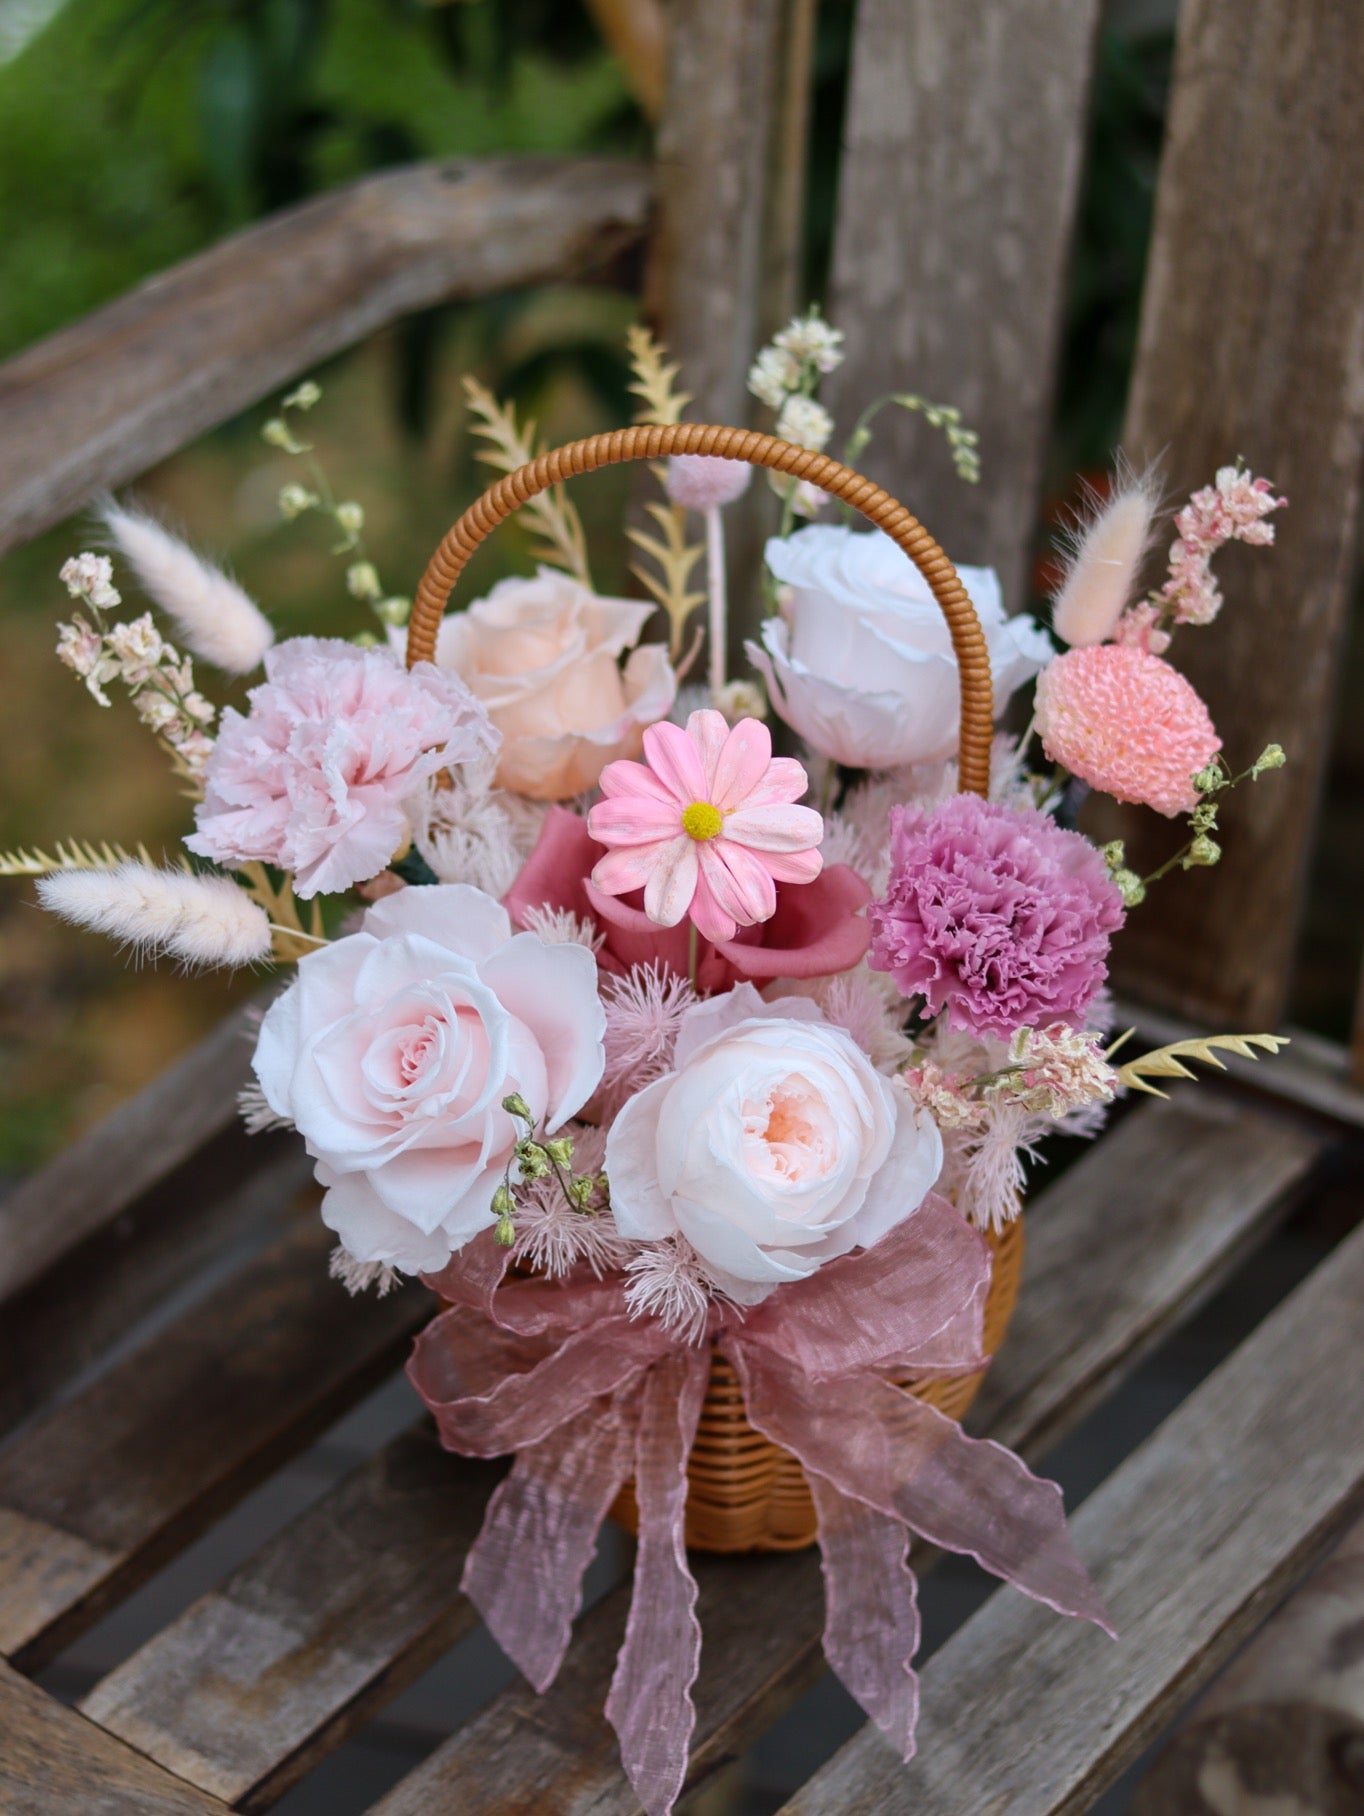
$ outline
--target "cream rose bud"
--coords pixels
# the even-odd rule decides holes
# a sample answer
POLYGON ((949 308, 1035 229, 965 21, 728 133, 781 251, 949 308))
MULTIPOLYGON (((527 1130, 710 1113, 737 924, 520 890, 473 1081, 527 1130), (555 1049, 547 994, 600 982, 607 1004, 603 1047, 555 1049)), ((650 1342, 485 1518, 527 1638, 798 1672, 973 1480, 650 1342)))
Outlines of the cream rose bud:
POLYGON ((514 1092, 523 1097, 535 1122, 552 1132, 586 1103, 602 1074, 604 1021, 593 954, 580 944, 546 944, 532 933, 513 934, 506 910, 477 888, 452 885, 405 888, 369 908, 358 931, 302 958, 295 983, 272 1005, 261 1026, 253 1065, 267 1103, 301 1131, 326 1191, 322 1216, 357 1262, 380 1262, 409 1273, 439 1270, 455 1250, 496 1221, 490 1205, 519 1133, 502 1100, 514 1092))
MULTIPOLYGON (((774 711, 820 753, 850 767, 880 769, 945 759, 956 753, 960 720, 959 676, 948 627, 925 579, 896 543, 881 531, 864 533, 833 526, 814 526, 766 544, 767 567, 789 592, 779 617, 765 621, 761 646, 747 644, 749 657, 767 680, 774 711)), ((962 567, 957 570, 979 616, 990 651, 997 716, 1015 689, 1038 673, 1055 653, 1049 640, 1030 616, 1005 617, 997 576, 990 569, 962 567)))
POLYGON ((463 612, 446 617, 438 634, 437 665, 455 670, 479 699, 504 739, 495 780, 506 790, 544 800, 566 800, 593 787, 607 762, 640 756, 644 728, 668 715, 678 686, 663 645, 634 646, 654 607, 649 604, 595 595, 565 574, 543 567, 534 579, 507 578, 463 612))
POLYGON ((766 1004, 750 984, 690 1009, 681 1026, 673 1072, 627 1101, 609 1132, 605 1160, 613 1216, 622 1235, 647 1241, 680 1233, 695 1249, 715 1283, 739 1303, 756 1304, 781 1283, 805 1278, 823 1262, 856 1247, 869 1247, 919 1207, 940 1173, 944 1151, 935 1123, 879 1073, 846 1032, 827 1022, 814 1002, 797 997, 766 1004))

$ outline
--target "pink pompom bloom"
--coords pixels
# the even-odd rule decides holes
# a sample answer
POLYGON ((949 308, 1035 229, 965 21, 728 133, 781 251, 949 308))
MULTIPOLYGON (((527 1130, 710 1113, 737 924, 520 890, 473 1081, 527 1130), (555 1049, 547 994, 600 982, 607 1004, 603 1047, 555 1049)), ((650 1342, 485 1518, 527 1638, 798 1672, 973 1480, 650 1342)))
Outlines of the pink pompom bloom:
POLYGON ((1037 726, 1047 757, 1097 789, 1123 802, 1148 805, 1168 817, 1191 811, 1198 799, 1191 778, 1209 764, 1222 746, 1203 701, 1186 678, 1158 655, 1131 644, 1072 649, 1057 657, 1039 678, 1036 695, 1037 726))
POLYGON ((691 713, 686 730, 664 721, 644 731, 645 762, 615 761, 600 776, 604 799, 591 808, 588 831, 609 850, 593 869, 592 883, 606 895, 623 895, 643 887, 645 913, 657 926, 677 926, 688 913, 700 934, 710 941, 732 941, 739 926, 765 921, 776 912, 776 882, 809 883, 820 873, 823 820, 816 811, 796 804, 809 786, 805 769, 792 758, 772 758, 770 733, 760 721, 746 717, 731 729, 717 710, 691 713))
POLYGON ((892 811, 891 876, 886 896, 868 909, 873 929, 870 964, 890 974, 905 997, 922 996, 933 1014, 945 1010, 950 1024, 975 1035, 1008 1038, 1018 1028, 1062 1022, 1077 1028, 1105 978, 1109 940, 1124 919, 1122 899, 1097 850, 1081 835, 1061 829, 1046 814, 958 794, 929 814, 905 807, 892 811))
POLYGON ((439 769, 496 752, 500 741, 484 710, 457 675, 420 662, 409 673, 391 652, 332 639, 292 638, 265 655, 266 682, 250 691, 248 716, 227 709, 205 773, 205 799, 196 811, 197 833, 185 841, 189 849, 229 868, 259 860, 293 873, 298 897, 341 891, 382 871, 408 833, 402 803, 439 769))

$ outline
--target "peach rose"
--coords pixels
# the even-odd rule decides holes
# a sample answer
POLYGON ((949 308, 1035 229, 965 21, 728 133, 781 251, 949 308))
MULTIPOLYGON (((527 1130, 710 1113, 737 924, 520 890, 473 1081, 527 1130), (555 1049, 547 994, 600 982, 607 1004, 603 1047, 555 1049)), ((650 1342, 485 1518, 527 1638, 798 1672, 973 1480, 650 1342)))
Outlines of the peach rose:
POLYGON ((442 624, 437 651, 437 665, 457 671, 484 706, 504 741, 495 780, 502 788, 541 800, 566 800, 593 787, 608 761, 640 756, 644 728, 668 715, 678 686, 663 645, 634 646, 653 607, 644 603, 595 595, 563 573, 542 567, 534 579, 511 578, 442 624))

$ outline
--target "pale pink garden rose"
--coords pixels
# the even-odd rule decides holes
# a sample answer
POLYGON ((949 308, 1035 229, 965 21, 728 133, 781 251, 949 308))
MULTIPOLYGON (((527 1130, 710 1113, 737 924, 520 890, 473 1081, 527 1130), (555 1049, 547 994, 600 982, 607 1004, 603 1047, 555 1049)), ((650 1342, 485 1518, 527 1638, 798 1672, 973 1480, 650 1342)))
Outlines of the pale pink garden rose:
POLYGON ((362 649, 340 639, 292 638, 265 653, 266 682, 250 691, 247 716, 227 708, 205 770, 205 798, 196 811, 197 832, 184 841, 189 849, 230 869, 247 862, 265 862, 292 873, 298 897, 339 892, 380 873, 409 834, 403 803, 437 770, 495 754, 499 740, 484 711, 458 677, 422 662, 409 672, 388 649, 362 649))
POLYGON ((807 1277, 826 1261, 857 1247, 869 1248, 919 1207, 942 1171, 942 1138, 930 1116, 880 1074, 846 1031, 829 1023, 810 999, 788 997, 769 1004, 746 982, 689 1010, 681 1024, 672 1073, 629 1098, 610 1129, 605 1152, 613 1218, 623 1235, 648 1242, 679 1234, 696 1250, 713 1282, 738 1303, 754 1305, 783 1283, 807 1277))
MULTIPOLYGON (((857 532, 837 526, 813 526, 766 544, 767 566, 788 591, 780 615, 764 622, 761 645, 746 643, 747 655, 768 683, 773 710, 821 754, 852 768, 882 769, 945 760, 955 754, 960 726, 960 679, 948 627, 925 579, 896 543, 881 531, 857 532)), ((1005 616, 998 580, 992 570, 960 566, 958 574, 977 611, 989 648, 997 716, 1015 689, 1037 674, 1054 654, 1050 641, 1029 616, 1005 616)))
POLYGON ((506 790, 543 800, 567 800, 595 786, 606 763, 639 754, 644 728, 668 715, 678 686, 664 646, 655 644, 634 647, 653 608, 649 604, 595 595, 565 574, 543 566, 534 579, 505 579, 465 611, 446 616, 439 631, 437 665, 458 672, 485 707, 503 742, 496 780, 506 790))
POLYGON ((522 1096, 535 1123, 551 1133, 579 1110, 595 1090, 604 1068, 604 1021, 593 954, 581 944, 547 944, 533 933, 513 934, 506 910, 468 885, 408 887, 369 908, 359 931, 302 958, 296 982, 272 1005, 261 1026, 253 1065, 267 1103, 302 1133, 326 1194, 321 1215, 353 1258, 410 1273, 439 1271, 469 1239, 497 1222, 491 1204, 520 1133, 502 1102, 512 1092, 522 1096))

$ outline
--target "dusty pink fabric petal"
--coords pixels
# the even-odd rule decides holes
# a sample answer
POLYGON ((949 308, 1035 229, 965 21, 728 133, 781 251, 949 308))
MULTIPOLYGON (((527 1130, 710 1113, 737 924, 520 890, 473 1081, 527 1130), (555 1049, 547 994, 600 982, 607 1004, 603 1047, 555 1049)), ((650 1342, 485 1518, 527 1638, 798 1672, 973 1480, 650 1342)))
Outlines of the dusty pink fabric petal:
POLYGON ((828 866, 811 884, 778 890, 776 913, 769 921, 719 945, 718 954, 728 969, 715 971, 725 981, 714 981, 703 965, 702 985, 711 990, 727 987, 734 975, 758 981, 776 977, 799 978, 835 975, 858 964, 870 945, 871 930, 862 912, 872 893, 861 877, 847 865, 828 866))
MULTIPOLYGON (((696 893, 699 867, 696 842, 683 834, 653 849, 653 864, 644 887, 645 912, 650 920, 664 927, 677 926, 686 915, 696 893)), ((604 887, 599 868, 592 874, 597 887, 604 887)))
POLYGON ((680 826, 679 808, 675 801, 662 802, 648 795, 623 794, 598 801, 590 810, 587 825, 592 837, 607 846, 636 843, 646 840, 663 840, 676 835, 680 826))
POLYGON ((766 1349, 731 1338, 726 1347, 743 1382, 746 1414, 753 1426, 852 1497, 903 1523, 941 1547, 973 1556, 983 1567, 1062 1613, 1089 1619, 1112 1635, 1108 1615, 1069 1539, 1059 1486, 1036 1478, 1016 1456, 993 1442, 967 1438, 958 1425, 927 1404, 874 1375, 848 1375, 816 1383, 766 1349))
POLYGON ((711 799, 718 808, 727 813, 739 808, 751 792, 760 785, 772 759, 771 735, 765 724, 755 718, 745 718, 731 729, 716 759, 711 799))
POLYGON ((688 1459, 710 1373, 709 1349, 699 1345, 664 1358, 646 1376, 640 1396, 634 1474, 639 1517, 639 1544, 629 1618, 605 1710, 620 1739, 622 1763, 647 1816, 667 1816, 682 1787, 695 1715, 690 1691, 700 1662, 701 1630, 695 1613, 696 1587, 687 1564, 684 1535, 688 1459))
POLYGON ((501 1648, 540 1694, 552 1683, 570 1641, 572 1622, 580 1608, 582 1576, 593 1556, 602 1520, 634 1464, 636 1415, 633 1392, 590 1404, 539 1442, 520 1450, 510 1473, 492 1496, 482 1528, 468 1555, 461 1585, 501 1648))
POLYGON ((908 1533, 903 1524, 848 1497, 823 1478, 813 1473, 808 1479, 816 1515, 826 1594, 825 1657, 841 1682, 907 1763, 913 1756, 919 1697, 917 1678, 910 1665, 919 1645, 920 1629, 915 1580, 907 1560, 908 1533))
POLYGON ((607 851, 597 862, 591 874, 593 887, 609 895, 623 894, 646 888, 660 866, 663 853, 677 841, 665 840, 652 844, 627 846, 621 849, 607 851))
POLYGON ((699 858, 702 874, 721 912, 739 924, 748 925, 770 919, 776 908, 775 884, 761 859, 742 846, 722 837, 699 845, 699 858))
POLYGON ((645 756, 649 766, 662 784, 684 806, 707 795, 707 781, 702 763, 694 742, 683 729, 663 720, 648 728, 643 737, 645 756))
POLYGON ((756 851, 786 853, 803 852, 819 841, 823 832, 822 818, 817 811, 800 805, 780 804, 750 805, 746 804, 729 815, 725 824, 724 836, 756 851))
POLYGON ((823 1265, 809 1279, 789 1286, 746 1313, 738 1339, 746 1346, 759 1346, 813 1380, 902 1366, 919 1367, 927 1354, 945 1371, 966 1373, 983 1364, 983 1311, 991 1270, 989 1246, 944 1197, 931 1191, 914 1213, 892 1228, 872 1249, 855 1251, 823 1265), (857 1317, 848 1317, 849 1304, 857 1306, 857 1317))
POLYGON ((698 874, 690 911, 691 918, 700 937, 716 944, 733 939, 738 930, 736 918, 727 912, 717 899, 708 879, 707 871, 698 863, 698 874))

